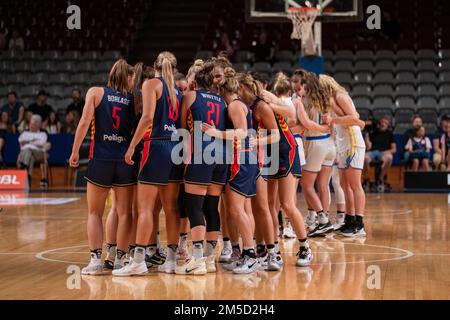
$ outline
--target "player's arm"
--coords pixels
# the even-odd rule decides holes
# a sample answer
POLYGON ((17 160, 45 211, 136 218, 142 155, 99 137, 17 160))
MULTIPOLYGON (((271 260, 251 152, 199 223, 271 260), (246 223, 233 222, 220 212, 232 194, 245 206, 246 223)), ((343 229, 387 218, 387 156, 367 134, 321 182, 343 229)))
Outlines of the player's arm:
POLYGON ((158 92, 162 90, 162 86, 161 82, 157 79, 151 79, 144 82, 142 89, 142 98, 143 102, 142 115, 138 125, 136 129, 129 147, 125 155, 125 161, 131 165, 135 163, 132 159, 136 145, 141 141, 153 121, 155 111, 158 92))
POLYGON ((103 94, 103 89, 99 87, 93 87, 88 90, 86 96, 85 105, 83 109, 82 115, 76 130, 72 151, 69 162, 70 166, 74 167, 78 167, 79 155, 79 150, 82 143, 86 135, 87 131, 90 126, 95 110, 102 98, 103 94))
POLYGON ((300 122, 300 123, 305 129, 313 131, 317 131, 323 133, 330 133, 331 131, 329 126, 327 125, 320 125, 310 119, 309 118, 305 110, 303 103, 299 99, 295 99, 294 101, 293 99, 297 112, 297 116, 300 122))
POLYGON ((233 140, 236 138, 240 140, 246 138, 248 130, 246 120, 246 115, 243 106, 242 102, 234 101, 228 107, 228 115, 233 124, 234 129, 222 131, 215 128, 215 126, 207 123, 202 123, 202 130, 207 134, 212 137, 218 138, 224 140, 233 140))
POLYGON ((264 90, 262 94, 264 101, 270 106, 273 111, 273 112, 277 113, 282 116, 288 118, 288 127, 291 123, 291 127, 292 126, 296 124, 292 124, 292 121, 296 122, 295 115, 295 111, 283 104, 281 100, 276 96, 272 93, 266 90, 264 90))
POLYGON ((258 142, 260 146, 261 145, 272 144, 278 142, 280 139, 280 135, 277 124, 275 119, 275 115, 272 110, 268 104, 264 102, 260 102, 260 106, 258 108, 258 115, 262 121, 263 125, 267 130, 267 135, 264 137, 260 137, 258 142))

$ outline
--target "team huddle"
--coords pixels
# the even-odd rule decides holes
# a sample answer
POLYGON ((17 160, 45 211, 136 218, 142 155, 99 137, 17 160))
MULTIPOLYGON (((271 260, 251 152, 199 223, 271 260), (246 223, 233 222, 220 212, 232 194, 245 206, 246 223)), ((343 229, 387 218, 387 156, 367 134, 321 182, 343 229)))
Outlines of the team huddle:
POLYGON ((111 69, 106 87, 93 87, 88 91, 82 117, 76 132, 70 163, 73 168, 78 166, 79 150, 87 131, 91 128, 91 143, 87 179, 88 222, 87 229, 91 258, 90 263, 81 272, 86 275, 98 275, 112 270, 112 276, 129 276, 146 274, 152 266, 165 273, 201 275, 216 271, 216 248, 220 235, 223 240, 223 248, 218 259, 224 270, 237 274, 247 274, 261 270, 280 271, 284 263, 278 244, 281 211, 287 218, 283 236, 299 239, 299 247, 295 260, 298 267, 308 266, 314 259, 307 239, 334 232, 343 237, 365 236, 363 218, 366 198, 361 183, 361 174, 364 163, 365 147, 362 131, 364 126, 348 93, 331 76, 314 74, 298 68, 289 79, 283 72, 278 74, 270 92, 256 74, 237 73, 225 57, 214 57, 207 61, 195 60, 185 79, 175 76, 177 61, 171 52, 161 52, 151 68, 140 63, 132 67, 123 59, 118 60, 111 69), (106 258, 102 261, 103 231, 102 215, 111 189, 112 205, 106 221, 106 258), (159 216, 162 208, 165 214, 167 249, 161 248, 159 242, 159 216), (309 210, 304 219, 297 206, 297 190, 300 183, 309 210), (330 179, 335 193, 337 212, 334 218, 330 219, 330 179), (192 241, 192 251, 188 249, 188 232, 192 241))

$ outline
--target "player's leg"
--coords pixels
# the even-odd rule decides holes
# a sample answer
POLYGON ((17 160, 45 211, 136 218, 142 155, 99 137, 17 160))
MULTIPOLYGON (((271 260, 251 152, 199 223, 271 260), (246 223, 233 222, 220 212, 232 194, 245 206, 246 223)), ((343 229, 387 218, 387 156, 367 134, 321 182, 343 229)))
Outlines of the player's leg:
POLYGON ((333 226, 334 230, 338 230, 344 223, 345 215, 345 196, 340 181, 340 176, 339 171, 336 165, 334 165, 332 169, 332 173, 331 180, 333 187, 335 195, 335 200, 337 213, 336 214, 335 222, 333 226))
POLYGON ((116 198, 116 208, 118 220, 117 231, 117 252, 114 264, 114 269, 119 269, 123 267, 130 242, 130 237, 132 226, 132 212, 133 196, 134 186, 129 186, 125 187, 114 187, 114 191, 116 198))
POLYGON ((224 185, 215 184, 211 184, 208 188, 203 207, 203 212, 205 217, 206 225, 206 250, 204 254, 206 257, 206 268, 208 273, 216 272, 215 259, 215 249, 217 245, 220 232, 220 221, 219 206, 220 196, 224 185))
POLYGON ((109 196, 111 199, 111 206, 107 217, 105 226, 106 250, 106 257, 104 263, 104 269, 111 270, 113 269, 116 255, 117 247, 117 242, 116 238, 118 221, 116 207, 117 200, 116 199, 115 194, 113 189, 111 189, 109 196))

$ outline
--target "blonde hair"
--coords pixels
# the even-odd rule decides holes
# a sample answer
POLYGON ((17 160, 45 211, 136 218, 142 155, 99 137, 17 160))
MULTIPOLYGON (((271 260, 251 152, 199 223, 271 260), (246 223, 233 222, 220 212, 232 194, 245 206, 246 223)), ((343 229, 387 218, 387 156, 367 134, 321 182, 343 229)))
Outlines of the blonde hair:
POLYGON ((236 72, 233 68, 229 67, 226 67, 224 71, 224 81, 220 86, 221 89, 228 93, 237 94, 239 91, 240 85, 237 79, 236 78, 236 72))
POLYGON ((276 80, 274 86, 274 91, 277 96, 280 96, 287 95, 291 89, 291 85, 289 79, 283 72, 279 72, 276 76, 276 80))
POLYGON ((128 76, 133 75, 134 71, 133 67, 128 64, 125 59, 120 59, 115 62, 110 71, 108 78, 107 86, 121 92, 125 94, 130 90, 128 80, 128 76))
POLYGON ((295 71, 294 69, 293 75, 291 77, 291 82, 296 83, 301 82, 301 80, 304 76, 305 78, 306 73, 308 73, 309 72, 303 69, 296 69, 295 71))
POLYGON ((309 103, 306 107, 308 113, 312 112, 314 109, 321 113, 327 113, 331 108, 331 101, 322 89, 323 89, 320 84, 319 79, 315 74, 311 73, 306 73, 302 79, 301 83, 304 87, 309 103))
POLYGON ((217 57, 212 57, 211 60, 214 64, 216 66, 220 67, 224 69, 227 68, 232 67, 232 64, 227 57, 222 55, 218 55, 217 57))
POLYGON ((174 79, 173 72, 177 65, 176 57, 172 53, 167 51, 162 51, 158 56, 154 64, 155 68, 161 75, 166 85, 168 90, 171 103, 175 107, 177 103, 177 96, 175 92, 175 84, 174 79))
POLYGON ((250 74, 244 73, 236 73, 236 78, 240 85, 243 85, 248 88, 251 92, 257 96, 261 96, 262 92, 264 91, 263 86, 259 81, 254 79, 250 74))
POLYGON ((320 84, 323 89, 322 89, 330 98, 334 98, 337 94, 338 93, 346 93, 347 95, 347 90, 342 86, 332 77, 328 75, 323 74, 319 76, 319 80, 320 84))
POLYGON ((189 69, 187 75, 187 77, 190 77, 193 73, 195 77, 195 73, 196 74, 202 69, 204 65, 204 61, 201 59, 196 59, 193 64, 189 69))

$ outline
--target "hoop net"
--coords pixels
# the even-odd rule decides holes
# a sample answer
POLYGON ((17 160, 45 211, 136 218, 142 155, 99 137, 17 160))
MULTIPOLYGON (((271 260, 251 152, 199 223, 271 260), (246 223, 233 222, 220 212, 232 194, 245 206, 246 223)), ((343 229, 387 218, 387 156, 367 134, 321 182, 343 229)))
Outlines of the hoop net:
POLYGON ((303 44, 308 38, 313 37, 312 32, 312 28, 317 16, 319 12, 318 8, 302 7, 290 7, 288 10, 288 18, 292 21, 293 25, 293 30, 291 36, 292 39, 301 39, 303 44))

